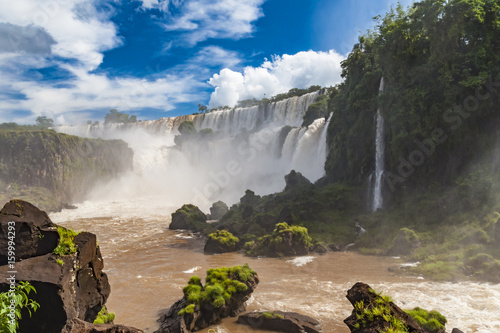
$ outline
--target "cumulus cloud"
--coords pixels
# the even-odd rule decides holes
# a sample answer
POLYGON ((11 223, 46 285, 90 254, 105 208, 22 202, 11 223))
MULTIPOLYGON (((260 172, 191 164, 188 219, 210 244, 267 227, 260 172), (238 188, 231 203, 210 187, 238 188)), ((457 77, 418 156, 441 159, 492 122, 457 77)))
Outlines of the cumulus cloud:
POLYGON ((0 52, 12 53, 22 51, 20 52, 47 54, 51 52, 51 46, 57 42, 41 27, 37 27, 32 25, 23 27, 21 26, 8 23, 4 23, 0 22, 0 52))
MULTIPOLYGON (((204 85, 190 75, 195 69, 187 73, 179 69, 159 71, 145 78, 127 77, 109 77, 104 74, 97 74, 93 72, 103 61, 103 52, 119 46, 122 42, 113 23, 110 19, 113 10, 102 10, 102 2, 96 11, 96 1, 80 0, 53 0, 45 1, 33 0, 11 1, 7 3, 0 0, 0 72, 0 122, 10 122, 31 123, 38 115, 47 115, 61 122, 73 121, 97 111, 115 108, 125 111, 149 108, 154 108, 167 111, 173 109, 177 103, 184 103, 197 99, 192 93, 204 85), (63 73, 59 79, 45 81, 38 70, 63 73)), ((198 57, 215 61, 234 62, 234 54, 217 48, 206 48, 199 53, 198 57)))
MULTIPOLYGON (((224 38, 237 39, 249 36, 254 30, 253 22, 263 16, 261 6, 265 0, 187 0, 178 4, 178 9, 175 13, 167 12, 166 21, 163 26, 168 31, 176 31, 183 32, 178 40, 191 46, 211 38, 224 38)), ((148 6, 155 1, 151 0, 146 0, 148 6)))
POLYGON ((209 82, 215 89, 211 96, 209 104, 211 108, 225 105, 234 106, 238 101, 246 99, 269 97, 285 92, 293 88, 306 88, 312 85, 331 86, 341 82, 341 68, 340 64, 344 57, 333 50, 327 52, 318 52, 312 51, 302 52, 292 55, 275 56, 271 61, 267 60, 259 67, 245 67, 243 73, 226 68, 213 75, 209 82))
POLYGON ((95 1, 77 0, 53 0, 47 1, 29 0, 11 1, 7 4, 2 4, 0 12, 0 22, 8 23, 24 27, 31 25, 43 28, 57 43, 52 46, 52 53, 57 56, 74 59, 88 70, 96 69, 102 62, 103 58, 102 52, 119 46, 122 42, 117 35, 116 27, 108 18, 105 11, 100 11, 98 16, 94 5, 95 1))

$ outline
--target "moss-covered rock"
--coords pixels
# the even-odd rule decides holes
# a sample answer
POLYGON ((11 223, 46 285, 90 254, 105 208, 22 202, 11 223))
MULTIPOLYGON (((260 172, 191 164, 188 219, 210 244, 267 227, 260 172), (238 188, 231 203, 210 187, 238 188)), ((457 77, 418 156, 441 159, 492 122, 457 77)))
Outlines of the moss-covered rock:
POLYGON ((238 250, 240 241, 239 239, 229 232, 225 230, 219 230, 215 232, 210 234, 209 235, 207 241, 204 247, 204 253, 218 253, 233 252, 238 250))
POLYGON ((419 323, 419 325, 429 333, 445 333, 445 324, 447 323, 447 319, 441 314, 438 311, 434 310, 429 311, 419 307, 417 307, 411 310, 406 310, 407 313, 419 323))
POLYGON ((171 214, 172 220, 169 226, 169 229, 176 230, 189 230, 199 232, 206 228, 207 224, 207 217, 197 206, 190 204, 186 204, 171 214))
POLYGON ((347 298, 354 308, 351 315, 343 321, 348 326, 352 333, 404 332, 421 333, 427 333, 412 316, 402 310, 394 303, 390 297, 382 295, 376 292, 368 285, 358 281, 347 293, 347 298))
POLYGON ((224 267, 208 270, 204 286, 201 282, 200 278, 193 276, 189 281, 187 286, 183 288, 184 297, 169 308, 166 314, 159 319, 160 327, 155 333, 178 333, 196 331, 218 323, 223 318, 237 315, 245 310, 245 302, 247 301, 259 282, 258 274, 246 264, 242 266, 224 267))
POLYGON ((278 256, 284 256, 305 255, 311 250, 313 246, 311 237, 308 234, 307 228, 294 225, 290 226, 285 222, 277 223, 272 234, 261 237, 255 241, 250 241, 245 244, 245 253, 250 256, 269 256, 273 257, 278 256))

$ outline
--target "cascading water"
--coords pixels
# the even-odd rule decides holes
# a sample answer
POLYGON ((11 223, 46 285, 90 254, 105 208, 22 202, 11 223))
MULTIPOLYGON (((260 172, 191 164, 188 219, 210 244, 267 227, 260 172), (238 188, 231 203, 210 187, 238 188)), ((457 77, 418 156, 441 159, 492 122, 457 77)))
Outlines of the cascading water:
POLYGON ((315 181, 324 175, 324 164, 326 157, 326 122, 324 118, 317 119, 309 127, 300 127, 308 107, 317 99, 319 91, 298 97, 293 97, 282 101, 249 107, 215 111, 204 114, 159 119, 155 121, 146 121, 130 124, 67 126, 58 127, 57 131, 81 136, 110 139, 121 139, 127 142, 134 151, 134 172, 96 190, 94 200, 115 199, 119 196, 145 196, 160 195, 164 201, 171 200, 177 204, 192 202, 205 209, 215 200, 222 200, 229 204, 237 202, 247 188, 261 195, 280 191, 285 187, 284 176, 293 169, 301 173, 311 181, 315 181), (189 140, 180 147, 174 145, 174 138, 178 133, 177 129, 181 123, 190 120, 198 131, 210 128, 215 132, 210 139, 201 139, 189 140))
MULTIPOLYGON (((382 183, 384 171, 385 146, 384 137, 384 121, 382 109, 379 107, 377 111, 376 120, 376 136, 375 143, 376 147, 375 160, 375 183, 373 189, 373 199, 372 210, 375 211, 383 207, 382 183)), ((384 92, 384 80, 382 76, 380 83, 379 90, 379 94, 384 92)))

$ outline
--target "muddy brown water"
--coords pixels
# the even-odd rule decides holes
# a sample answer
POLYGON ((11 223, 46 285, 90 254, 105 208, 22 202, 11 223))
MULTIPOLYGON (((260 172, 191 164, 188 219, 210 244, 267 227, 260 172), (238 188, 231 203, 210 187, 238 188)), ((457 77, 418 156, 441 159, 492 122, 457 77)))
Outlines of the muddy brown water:
MULTIPOLYGON (((109 310, 116 313, 116 323, 137 327, 147 332, 154 332, 158 327, 157 320, 160 312, 182 297, 182 289, 193 274, 203 279, 208 268, 247 264, 258 273, 261 281, 247 304, 247 310, 269 310, 296 311, 319 319, 323 332, 344 333, 350 332, 342 321, 350 314, 352 307, 345 297, 347 290, 358 281, 368 283, 375 289, 391 296, 397 304, 406 309, 419 306, 440 311, 448 318, 447 332, 457 326, 466 332, 500 333, 500 286, 470 282, 456 283, 438 283, 411 276, 394 275, 388 271, 389 267, 401 264, 400 260, 395 258, 366 256, 347 252, 338 252, 294 258, 250 258, 238 253, 207 255, 203 253, 203 239, 184 232, 168 230, 170 210, 166 209, 162 214, 141 218, 124 212, 124 217, 91 216, 92 207, 83 206, 78 209, 50 215, 54 222, 74 229, 92 232, 97 235, 112 290, 107 305, 109 310)), ((210 327, 211 332, 268 332, 236 324, 236 318, 227 318, 221 324, 210 327)))

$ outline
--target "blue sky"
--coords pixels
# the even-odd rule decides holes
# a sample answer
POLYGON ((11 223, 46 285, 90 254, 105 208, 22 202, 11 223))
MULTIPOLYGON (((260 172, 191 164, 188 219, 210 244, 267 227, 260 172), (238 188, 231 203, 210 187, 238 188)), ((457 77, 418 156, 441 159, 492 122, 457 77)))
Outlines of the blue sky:
MULTIPOLYGON (((35 118, 42 115, 55 119, 58 124, 81 123, 90 120, 102 120, 111 107, 135 115, 141 120, 154 119, 196 112, 198 103, 215 107, 225 105, 233 106, 238 100, 273 96, 295 87, 304 88, 314 84, 329 86, 340 82, 340 63, 352 48, 359 34, 374 26, 372 18, 389 10, 396 0, 145 0, 130 1, 109 0, 0 0, 0 122, 34 123, 35 118)), ((403 0, 405 6, 412 0, 403 0)))

